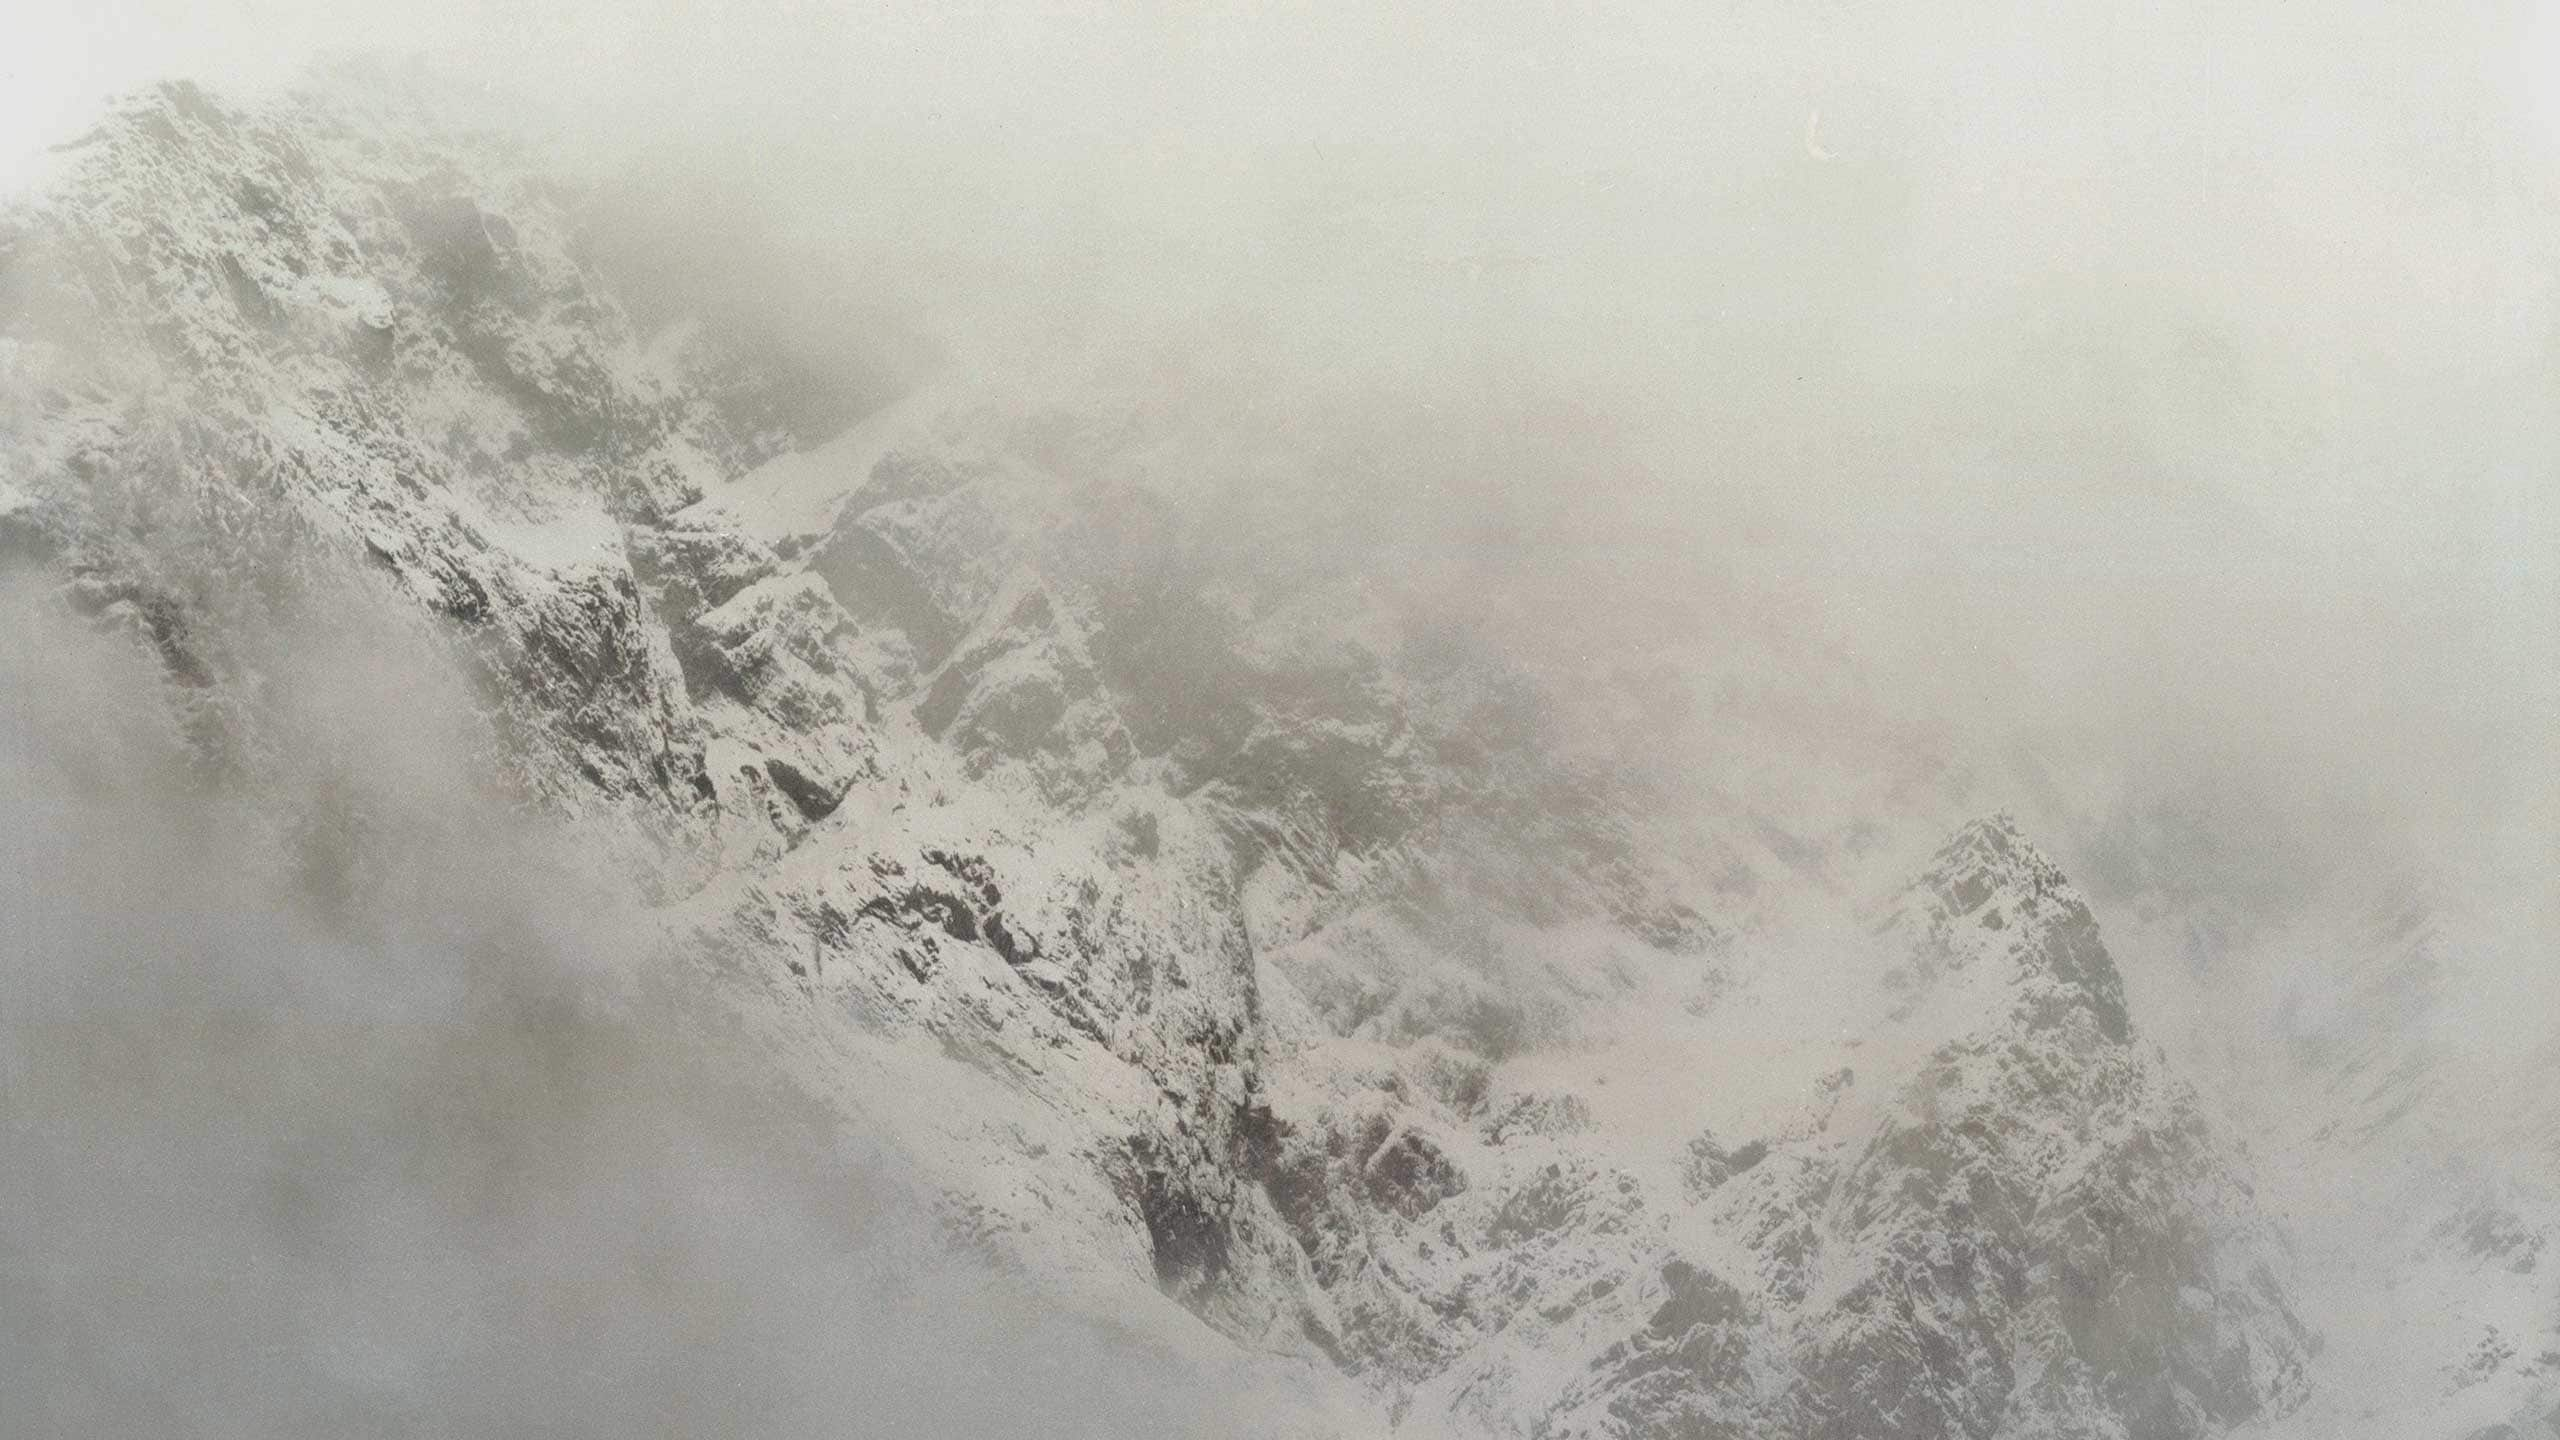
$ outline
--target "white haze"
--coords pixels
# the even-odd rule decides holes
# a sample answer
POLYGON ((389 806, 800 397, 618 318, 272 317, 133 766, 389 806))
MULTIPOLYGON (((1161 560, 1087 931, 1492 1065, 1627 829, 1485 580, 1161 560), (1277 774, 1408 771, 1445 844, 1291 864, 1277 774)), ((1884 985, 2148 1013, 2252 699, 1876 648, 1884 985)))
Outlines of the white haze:
POLYGON ((1255 373, 1386 388, 1470 420, 1534 387, 1623 427, 1644 474, 1611 458, 1612 525, 1742 568, 1806 608, 1886 686, 1976 727, 2083 730, 2111 767, 2212 750, 2237 785, 2323 791, 2434 843, 2547 854, 2560 803, 2548 739, 2560 714, 2560 352, 2554 352, 2560 50, 2549 6, 2201 5, 1660 6, 860 6, 799 0, 384 6, 164 3, 19 7, 11 153, 75 131, 105 92, 164 73, 268 86, 337 48, 403 49, 548 111, 560 144, 635 173, 648 224, 701 262, 750 233, 788 262, 734 283, 833 319, 849 298, 896 313, 971 368, 1202 345, 1249 351, 1255 373))
POLYGON ((208 776, 170 724, 160 679, 131 649, 82 632, 35 596, 0 593, 0 1218, 0 1432, 13 1435, 406 1436, 1218 1435, 1216 1378, 941 1255, 935 1224, 891 1161, 726 1039, 695 970, 666 954, 627 886, 564 858, 576 850, 505 804, 472 756, 478 730, 431 647, 361 623, 314 628, 264 648, 274 754, 208 776))
MULTIPOLYGON (((756 309, 816 355, 894 347, 915 370, 1128 382, 1175 353, 1209 414, 1310 395, 1369 398, 1467 475, 1414 470, 1393 514, 1465 537, 1465 579, 1507 586, 1531 615, 1516 643, 1589 665, 1747 631, 1845 661, 1878 702, 1947 736, 1987 797, 2030 810, 2103 903, 2166 894, 2246 931, 2373 878, 2423 874, 2475 918, 2469 966, 2492 1044, 2529 1047, 2560 992, 2560 7, 2548 4, 1852 4, 865 6, 810 0, 492 0, 436 7, 309 0, 36 1, 0 18, 0 164, 24 179, 116 89, 173 74, 254 91, 337 49, 413 51, 548 129, 566 161, 609 175, 656 273, 756 309), (1512 523, 1458 530, 1492 499, 1512 523)), ((181 933, 272 960, 259 984, 322 984, 330 941, 233 914, 231 872, 164 893, 143 878, 195 867, 162 803, 117 782, 96 813, 11 822, 7 838, 106 848, 111 897, 25 887, 11 940, 122 913, 138 955, 181 933)), ((219 1155, 200 1168, 225 1205, 252 1172, 219 1155)), ((1711 751, 1718 737, 1670 723, 1651 742, 1711 751)), ((602 1352, 637 1371, 663 1335, 602 1352)), ((644 1195, 686 1216, 729 1198, 644 1195)), ((144 967, 118 985, 204 984, 144 967)), ((366 1006, 455 1005, 426 991, 366 1006)), ((249 1114, 288 1102, 260 1078, 249 1114)), ((174 1137, 111 1130, 110 1147, 174 1137)))

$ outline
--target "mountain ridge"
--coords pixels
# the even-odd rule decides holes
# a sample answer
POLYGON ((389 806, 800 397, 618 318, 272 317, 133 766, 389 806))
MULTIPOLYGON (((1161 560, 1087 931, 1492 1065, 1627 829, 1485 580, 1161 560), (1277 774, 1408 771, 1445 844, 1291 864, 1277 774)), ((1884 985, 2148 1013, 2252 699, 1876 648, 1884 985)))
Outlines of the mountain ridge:
POLYGON ((1535 675, 1409 609, 1385 578, 1242 563, 1209 478, 1145 484, 1190 442, 1159 416, 1033 412, 947 376, 842 432, 795 420, 789 362, 703 328, 644 335, 580 251, 576 200, 521 149, 310 92, 256 112, 173 86, 121 111, 0 234, 0 407, 11 463, 0 541, 93 622, 148 649, 206 749, 263 765, 255 639, 301 610, 356 606, 425 637, 471 679, 496 767, 649 881, 667 954, 706 972, 782 1073, 908 1158, 957 1244, 1137 1326, 1351 1378, 1392 1428, 1544 1436, 2214 1436, 2300 1408, 2314 1342, 2242 1156, 2137 1026, 2087 900, 2003 811, 1964 824, 1821 972, 1791 971, 1780 926, 1747 902, 1803 875, 1757 814, 1684 829, 1614 771, 1565 755, 1535 675), (1712 1121, 1682 1110, 1669 1145, 1630 1125, 1613 1027, 1694 1045, 1692 1068, 1777 1045, 1798 1053, 1712 1121))

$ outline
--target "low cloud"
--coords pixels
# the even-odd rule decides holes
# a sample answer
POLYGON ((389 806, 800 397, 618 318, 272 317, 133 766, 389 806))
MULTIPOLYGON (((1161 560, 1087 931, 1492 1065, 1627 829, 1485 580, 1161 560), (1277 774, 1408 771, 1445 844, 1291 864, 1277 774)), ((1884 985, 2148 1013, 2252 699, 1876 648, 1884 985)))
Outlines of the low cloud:
POLYGON ((329 737, 253 774, 206 776, 141 649, 89 635, 46 596, 8 604, 0 662, 0 1137, 0 1430, 27 1435, 1045 1435, 1216 1434, 1208 1382, 1159 1352, 1054 1310, 953 1258, 891 1156, 723 1042, 712 1000, 691 990, 627 891, 562 859, 575 852, 445 761, 468 712, 440 704, 431 652, 350 653, 346 634, 297 636, 288 673, 268 672, 280 736, 329 737))

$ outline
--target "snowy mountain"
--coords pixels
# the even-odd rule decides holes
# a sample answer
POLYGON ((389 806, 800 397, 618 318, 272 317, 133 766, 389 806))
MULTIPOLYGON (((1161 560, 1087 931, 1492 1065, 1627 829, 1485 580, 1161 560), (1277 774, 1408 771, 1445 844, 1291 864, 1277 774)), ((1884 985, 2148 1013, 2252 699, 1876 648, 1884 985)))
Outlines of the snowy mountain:
MULTIPOLYGON (((1185 1354, 1247 1357, 1294 1387, 1342 1386, 1361 1419, 1274 1412, 1270 1427, 1537 1436, 2219 1436, 2321 1414, 2320 1365, 2347 1349, 2310 1284, 2248 1151, 2147 1033, 2088 901, 2006 814, 1967 822, 1911 875, 1891 863, 1956 797, 1878 782, 1900 808, 1778 825, 1743 797, 1679 795, 1570 740, 1558 678, 1401 584, 1357 492, 1271 514, 1288 433, 1199 424, 1124 392, 1025 397, 986 377, 944 373, 854 420, 799 359, 652 295, 647 327, 581 232, 590 196, 429 87, 359 69, 253 109, 175 83, 124 102, 0 222, 0 555, 86 623, 147 649, 204 772, 240 782, 311 763, 274 723, 276 657, 366 622, 411 638, 468 687, 489 773, 645 884, 657 948, 716 987, 732 1025, 802 1091, 903 1157, 953 1247, 1185 1354)), ((2450 1386, 2494 1382, 2517 1435, 2552 1406, 2555 1212, 2546 1193, 2486 1183, 2392 1243, 2427 1250, 2434 1305, 2502 1296, 2450 1386)), ((2337 1129, 2301 1142, 2354 1175, 2404 1090, 2441 1071, 2348 1015, 2294 1036, 2346 1095, 2337 1129)), ((2408 928, 2372 992, 2426 985, 2425 942, 2408 928)))

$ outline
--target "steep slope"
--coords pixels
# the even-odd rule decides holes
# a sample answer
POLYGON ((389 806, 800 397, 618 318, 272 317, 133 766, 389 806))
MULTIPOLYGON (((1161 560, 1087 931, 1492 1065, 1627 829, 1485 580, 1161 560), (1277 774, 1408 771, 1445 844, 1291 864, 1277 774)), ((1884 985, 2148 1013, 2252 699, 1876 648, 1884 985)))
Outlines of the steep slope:
MULTIPOLYGON (((1413 1410, 1442 1413, 1460 1434, 2211 1435, 2299 1404, 2311 1339, 2294 1315, 2277 1242, 2256 1215, 2244 1166, 2125 1018, 2117 978, 2078 893, 2002 819, 1968 826, 1890 911, 1863 988, 1826 995, 1852 1040, 1793 1030, 1784 1043, 1801 1079, 1765 1097, 1705 1098, 1693 1113, 1721 1121, 1664 1154, 1601 1092, 1509 1095, 1501 1077, 1414 1116, 1342 1074, 1279 1163, 1275 1188, 1337 1292, 1353 1296, 1362 1361, 1414 1379, 1413 1410), (1362 1195, 1379 1196, 1386 1214, 1356 1214, 1362 1195)), ((1733 995, 1680 1038, 1700 1053, 1746 1053, 1771 1010, 1747 993, 1733 995)))
POLYGON ((327 642, 350 611, 407 629, 473 685, 492 768, 652 881, 663 948, 721 986, 734 1024, 804 1088, 905 1155, 958 1244, 1171 1347, 1243 1345, 1292 1375, 1351 1374, 1396 1423, 1496 1434, 2211 1435, 2298 1404, 2307 1345, 2241 1164, 2138 1030, 2085 900, 2003 819, 1967 826, 1872 925, 1819 936, 1812 972, 1761 901, 1793 885, 1835 909, 1831 856, 1748 809, 1692 815, 1567 742, 1544 678, 1395 582, 1397 556, 1357 547, 1358 506, 1271 516, 1275 455, 1124 397, 1047 407, 949 376, 839 432, 787 360, 679 315, 644 334, 580 239, 584 198, 499 134, 456 127, 434 95, 363 73, 248 111, 177 85, 135 99, 66 153, 52 187, 0 221, 0 551, 77 611, 151 649, 209 771, 304 765, 263 724, 275 656, 327 642))
POLYGON ((2117 815, 2105 835, 2123 951, 2144 960, 2142 993, 2160 1035, 2213 1094, 2217 1113, 2252 1138, 2265 1177, 2259 1204, 2294 1240, 2304 1313, 2317 1316, 2329 1342, 2313 1365, 2310 1402, 2275 1434, 2467 1437, 2480 1432, 2530 1434, 2560 1408, 2560 1277, 2544 1257, 2560 1233, 2560 1101, 2551 1084, 2553 991, 2534 938, 2548 929, 2530 913, 2552 891, 2531 873, 2483 877, 2441 847, 2342 861, 2278 905, 2232 903, 2220 878, 2185 854, 2175 816, 2117 815))
POLYGON ((2479 979, 2496 971, 2490 928, 2466 923, 2422 894, 2388 893, 2363 907, 2341 900, 2316 936, 2286 936, 2288 944, 2317 943, 2343 982, 2314 995, 2289 997, 2280 1024, 2286 1046, 2262 1061, 2295 1101, 2262 1125, 2286 1173, 2268 1197, 2299 1238, 2322 1312, 2337 1316, 2339 1341, 2322 1368, 2319 1402, 2306 1409, 2298 1433, 2350 1430, 2450 1437, 2525 1435, 2560 1422, 2560 1275, 2549 1256, 2560 1242, 2560 1102, 2547 1082, 2555 1056, 2550 1041, 2507 1043, 2492 1020, 2496 992, 2479 979))
POLYGON ((646 342, 576 250, 577 194, 539 175, 518 143, 450 123, 438 93, 363 71, 248 113, 179 84, 136 98, 66 152, 56 184, 8 218, 9 531, 12 550, 76 607, 154 647, 210 772, 303 764, 262 727, 262 687, 276 657, 331 639, 333 615, 375 612, 442 646, 481 700, 490 754, 528 802, 570 814, 659 884, 681 944, 738 972, 737 1003, 810 1083, 893 1134, 915 1126, 907 1082, 864 1093, 846 1046, 893 1065, 911 1035, 994 1088, 910 1135, 919 1167, 943 1177, 962 1236, 1068 1276, 1157 1284, 1247 1330, 1306 1333, 1293 1255, 1237 1161, 1258 1075, 1257 986, 1232 842, 1253 835, 1291 856, 1297 891, 1340 887, 1426 820, 1411 728, 1398 704, 1348 724, 1320 702, 1341 666, 1379 668, 1375 651, 1276 654, 1238 670, 1213 722, 1150 722, 1157 751, 1210 731, 1203 776, 1188 757, 1140 757, 1120 710, 1178 710, 1189 681, 1126 655, 1132 635, 1221 625, 1186 653, 1232 644, 1231 621, 1194 588, 1166 598, 1142 583, 1151 556, 1126 556, 1123 592, 1096 597, 1085 549, 1121 533, 1098 508, 1146 498, 1074 491, 962 403, 909 404, 818 448, 773 455, 796 437, 764 428, 792 387, 694 325, 646 342), (1007 1190, 1064 1230, 1006 1210, 1007 1190), (1124 649, 1096 654, 1103 619, 1124 649))

